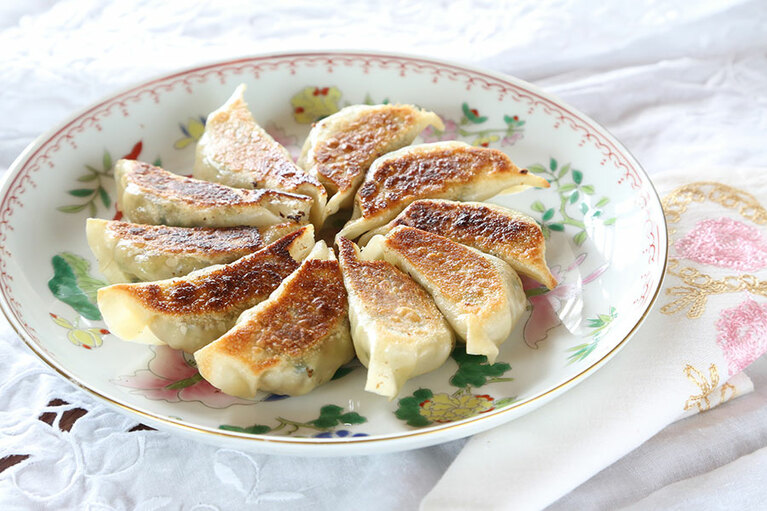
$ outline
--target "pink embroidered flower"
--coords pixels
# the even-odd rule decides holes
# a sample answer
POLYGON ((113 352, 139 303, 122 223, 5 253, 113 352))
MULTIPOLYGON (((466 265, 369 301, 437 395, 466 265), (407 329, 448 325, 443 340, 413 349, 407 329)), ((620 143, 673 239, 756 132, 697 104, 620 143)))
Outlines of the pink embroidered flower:
POLYGON ((757 358, 767 351, 767 304, 761 305, 750 298, 736 306, 722 311, 716 325, 718 333, 717 342, 727 358, 729 374, 734 375, 741 371, 757 358))
POLYGON ((297 144, 296 137, 286 134, 285 130, 273 123, 270 123, 265 126, 265 130, 272 138, 289 151, 293 160, 296 161, 301 153, 301 147, 297 144))
POLYGON ((571 274, 582 264, 586 257, 586 253, 581 254, 564 270, 559 266, 553 266, 550 271, 560 284, 555 289, 548 291, 538 283, 526 277, 522 277, 523 286, 532 307, 532 312, 525 325, 523 335, 526 343, 530 348, 537 349, 537 345, 547 338, 549 331, 561 324, 559 313, 564 308, 564 304, 578 296, 582 291, 582 286, 591 282, 600 276, 608 267, 607 263, 598 268, 581 280, 572 278, 571 274))
POLYGON ((203 379, 197 370, 192 357, 167 346, 152 347, 155 355, 150 361, 147 369, 137 371, 132 375, 118 377, 113 382, 120 386, 136 389, 139 393, 152 400, 160 400, 170 402, 197 401, 211 408, 225 408, 233 404, 248 404, 252 402, 225 394, 203 379))
POLYGON ((458 129, 458 125, 455 121, 449 120, 444 120, 445 130, 441 131, 434 129, 431 125, 422 131, 421 136, 425 143, 429 143, 448 140, 455 140, 459 137, 458 129))
POLYGON ((739 221, 728 218, 702 220, 685 236, 675 244, 676 253, 680 256, 696 262, 745 271, 751 271, 767 267, 767 240, 759 229, 739 221))

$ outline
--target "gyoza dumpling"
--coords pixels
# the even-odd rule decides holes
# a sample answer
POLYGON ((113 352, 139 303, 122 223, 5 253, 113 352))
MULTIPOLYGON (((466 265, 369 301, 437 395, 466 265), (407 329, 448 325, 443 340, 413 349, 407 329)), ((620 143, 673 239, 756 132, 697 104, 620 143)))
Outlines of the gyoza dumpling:
POLYGON ((293 221, 303 224, 308 222, 312 200, 306 196, 272 190, 246 190, 177 175, 146 163, 130 160, 119 160, 115 167, 115 180, 117 184, 117 203, 125 218, 136 223, 169 225, 187 227, 201 226, 208 227, 254 226, 258 227, 293 221))
POLYGON ((266 301, 243 313, 234 327, 220 338, 194 354, 201 375, 213 385, 229 395, 253 398, 259 390, 286 395, 302 395, 330 380, 339 367, 355 357, 349 329, 347 296, 338 263, 330 249, 320 240, 298 269, 279 286, 266 301))
POLYGON ((339 238, 339 260, 349 299, 349 313, 352 337, 357 357, 368 369, 365 390, 392 398, 396 396, 404 383, 410 378, 435 370, 446 361, 454 345, 454 335, 432 299, 423 288, 387 261, 363 261, 355 244, 345 238, 339 238))
POLYGON ((252 254, 247 255, 230 264, 213 266, 193 272, 184 277, 145 283, 111 285, 98 290, 98 306, 110 331, 124 340, 156 344, 165 343, 174 348, 191 353, 219 337, 233 326, 241 313, 266 299, 299 265, 313 245, 313 227, 309 225, 252 254))
POLYGON ((544 179, 516 166, 507 155, 498 150, 471 146, 463 142, 452 141, 410 146, 380 157, 373 163, 355 197, 355 204, 352 218, 338 235, 352 239, 391 220, 416 199, 437 198, 464 200, 483 200, 520 186, 548 187, 549 183, 544 179))
POLYGON ((197 178, 221 183, 233 187, 250 189, 267 188, 305 195, 312 198, 311 220, 318 229, 324 220, 323 214, 327 198, 326 191, 319 182, 296 165, 287 150, 277 142, 256 123, 244 99, 245 84, 241 84, 225 104, 208 115, 204 132, 197 145, 193 175, 197 178))
POLYGON ((397 266, 410 275, 430 293, 438 307, 460 338, 465 339, 467 353, 486 356, 492 364, 498 355, 498 346, 506 340, 514 326, 525 310, 527 301, 520 279, 507 263, 493 256, 487 255, 438 235, 406 226, 397 226, 385 236, 375 236, 364 250, 365 257, 377 257, 380 253, 385 260, 397 266))
POLYGON ((88 243, 98 262, 100 271, 112 283, 162 280, 186 275, 193 271, 213 265, 230 263, 246 255, 257 251, 301 227, 298 223, 290 222, 260 228, 252 227, 209 228, 201 227, 175 227, 160 225, 146 225, 100 219, 89 218, 85 227, 88 243))
POLYGON ((405 225, 434 233, 500 258, 510 265, 516 272, 531 277, 552 290, 557 284, 545 261, 545 241, 540 227, 534 219, 517 211, 495 205, 475 202, 460 202, 445 200, 419 200, 412 203, 390 223, 366 234, 359 240, 362 246, 375 234, 384 234, 397 225, 405 225))
POLYGON ((305 142, 298 164, 318 179, 325 187, 331 196, 325 209, 325 215, 329 216, 342 208, 350 207, 356 191, 373 161, 382 155, 408 145, 430 124, 439 130, 444 130, 444 125, 437 115, 410 105, 355 105, 346 107, 316 123, 305 142))

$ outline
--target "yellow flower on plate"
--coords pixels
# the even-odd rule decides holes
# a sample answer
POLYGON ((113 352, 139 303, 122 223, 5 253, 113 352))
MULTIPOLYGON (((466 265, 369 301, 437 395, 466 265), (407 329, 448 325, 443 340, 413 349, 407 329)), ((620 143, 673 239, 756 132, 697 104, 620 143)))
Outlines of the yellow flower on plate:
POLYGON ((494 406, 494 401, 492 397, 488 395, 474 395, 468 394, 454 395, 450 395, 446 393, 436 394, 430 399, 421 403, 421 407, 420 414, 432 421, 442 423, 455 421, 467 418, 492 410, 494 406))
POLYGON ((488 147, 492 143, 496 142, 501 138, 496 135, 487 135, 485 136, 481 136, 476 139, 472 142, 472 145, 480 147, 488 147))
POLYGON ((306 87, 293 96, 290 101, 293 108, 293 114, 296 122, 303 124, 315 122, 338 111, 339 110, 338 103, 342 94, 337 87, 306 87))
POLYGON ((101 328, 79 328, 79 318, 73 323, 62 317, 52 313, 49 313, 53 321, 58 325, 68 330, 67 335, 67 339, 76 346, 80 346, 86 349, 91 349, 100 347, 103 343, 102 335, 109 334, 108 330, 101 328))
POLYGON ((200 117, 198 118, 190 118, 186 124, 179 124, 180 128, 184 136, 176 141, 173 146, 177 149, 183 149, 193 142, 197 142, 201 137, 205 128, 205 117, 200 117))

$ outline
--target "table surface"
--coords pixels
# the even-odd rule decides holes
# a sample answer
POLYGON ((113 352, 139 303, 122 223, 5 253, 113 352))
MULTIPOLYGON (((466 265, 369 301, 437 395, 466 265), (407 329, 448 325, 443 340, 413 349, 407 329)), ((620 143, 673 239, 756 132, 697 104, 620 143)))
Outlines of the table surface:
MULTIPOLYGON (((602 123, 630 149, 649 173, 706 166, 765 166, 767 131, 767 5, 760 1, 701 1, 609 2, 562 0, 555 2, 381 2, 227 2, 225 7, 197 0, 156 3, 137 1, 108 4, 92 0, 30 1, 0 5, 0 92, 0 173, 36 137, 75 110, 131 82, 195 63, 271 51, 343 48, 406 52, 453 60, 514 75, 543 87, 602 123)), ((259 504, 264 509, 348 509, 364 503, 367 509, 415 509, 460 450, 464 440, 404 453, 343 459, 308 459, 251 455, 201 445, 145 429, 74 389, 37 361, 4 321, 0 319, 0 357, 7 362, 0 376, 0 500, 22 508, 101 506, 110 509, 225 509, 237 504, 259 504), (22 472, 15 470, 29 459, 43 460, 22 472)), ((637 508, 670 507, 687 499, 711 510, 724 502, 742 508, 767 496, 764 483, 767 437, 767 359, 763 358, 747 370, 757 390, 706 413, 676 423, 551 506, 555 509, 611 509, 634 504, 637 508)))

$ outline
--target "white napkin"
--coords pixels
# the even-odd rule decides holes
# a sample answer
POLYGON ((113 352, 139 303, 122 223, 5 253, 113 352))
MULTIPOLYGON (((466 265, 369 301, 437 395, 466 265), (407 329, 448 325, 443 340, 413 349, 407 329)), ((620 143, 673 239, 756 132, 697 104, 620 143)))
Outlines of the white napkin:
POLYGON ((653 175, 667 213, 670 238, 669 267, 663 289, 649 317, 625 349, 596 374, 543 408, 508 424, 472 438, 421 505, 422 511, 456 509, 536 509, 545 507, 638 446, 666 426, 688 414, 706 410, 737 395, 754 390, 749 378, 739 372, 767 350, 767 212, 760 204, 767 204, 767 169, 696 170, 653 175))

